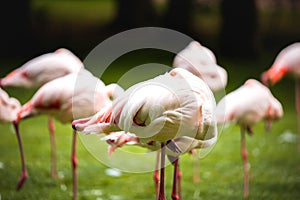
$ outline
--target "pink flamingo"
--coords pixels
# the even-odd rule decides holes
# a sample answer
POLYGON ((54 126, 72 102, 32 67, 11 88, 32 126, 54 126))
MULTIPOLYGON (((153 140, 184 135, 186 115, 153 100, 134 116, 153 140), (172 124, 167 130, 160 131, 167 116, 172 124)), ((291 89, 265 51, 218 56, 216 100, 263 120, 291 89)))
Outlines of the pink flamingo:
MULTIPOLYGON (((7 93, 3 90, 0 87, 0 121, 1 123, 6 122, 12 122, 13 124, 16 131, 16 133, 19 145, 21 156, 22 157, 20 158, 24 158, 23 151, 23 147, 21 141, 20 135, 18 129, 18 128, 15 123, 13 123, 13 121, 17 118, 17 114, 20 110, 21 109, 21 105, 19 101, 16 99, 12 97, 9 97, 7 93)), ((25 165, 23 165, 23 164, 25 161, 26 160, 22 159, 21 163, 22 162, 23 171, 26 171, 25 165)), ((26 177, 27 177, 27 173, 24 173, 23 176, 26 177)), ((18 184, 17 189, 18 191, 20 188, 18 184)))
POLYGON ((175 157, 174 162, 174 179, 173 184, 172 199, 180 199, 177 192, 178 186, 177 182, 179 177, 178 166, 178 156, 182 153, 189 151, 192 148, 197 148, 208 147, 215 143, 217 135, 217 129, 214 117, 215 100, 211 91, 203 81, 184 69, 177 68, 165 74, 144 82, 139 83, 129 88, 125 93, 114 100, 112 104, 101 110, 93 117, 86 119, 81 119, 73 121, 72 125, 74 129, 86 133, 108 133, 119 131, 129 132, 135 134, 138 138, 138 143, 149 148, 161 148, 160 165, 161 163, 160 176, 160 182, 157 199, 162 200, 166 199, 164 189, 164 176, 165 154, 175 157))
POLYGON ((184 68, 205 81, 212 91, 217 91, 221 89, 224 89, 227 83, 227 73, 225 69, 217 65, 217 61, 215 55, 211 50, 206 47, 201 45, 198 41, 192 41, 188 46, 176 55, 173 62, 173 66, 177 68, 177 67, 184 68))
MULTIPOLYGON (((217 60, 215 54, 208 48, 202 45, 196 41, 192 41, 189 45, 176 55, 173 62, 174 67, 184 68, 205 81, 212 91, 215 92, 225 89, 227 82, 227 73, 225 69, 221 67, 217 64, 217 60)), ((194 174, 193 178, 194 182, 199 182, 200 179, 198 175, 199 167, 197 152, 196 150, 191 150, 190 154, 194 155, 194 174)))
MULTIPOLYGON (((28 102, 21 108, 15 121, 16 125, 23 119, 43 114, 50 115, 62 123, 70 123, 75 119, 89 116, 96 113, 99 109, 106 106, 111 103, 110 96, 112 94, 116 95, 117 94, 110 90, 117 87, 107 87, 97 78, 87 71, 85 69, 79 73, 73 73, 49 82, 42 86, 28 102)), ((73 199, 76 199, 77 189, 77 179, 76 170, 77 166, 76 149, 76 131, 74 131, 73 136, 72 149, 72 153, 71 157, 73 170, 73 199)), ((20 188, 26 179, 27 172, 24 161, 22 173, 19 184, 20 188)))
POLYGON ((9 97, 9 96, 5 91, 0 88, 0 122, 13 122, 17 115, 17 112, 20 110, 21 106, 20 102, 16 99, 12 97, 9 97))
POLYGON ((259 82, 253 79, 248 79, 241 87, 234 91, 228 94, 222 99, 220 101, 217 106, 216 116, 217 118, 218 124, 229 123, 234 123, 240 126, 241 132, 241 153, 243 161, 244 169, 244 195, 246 198, 249 194, 249 182, 248 161, 246 145, 245 136, 245 130, 250 135, 253 133, 252 126, 262 120, 266 121, 266 129, 269 129, 272 121, 276 120, 282 117, 283 113, 282 107, 279 101, 271 94, 270 90, 259 82))
POLYGON ((38 88, 44 84, 52 80, 66 75, 72 73, 76 73, 80 71, 80 70, 84 68, 83 64, 79 58, 75 56, 72 52, 64 48, 60 48, 52 53, 47 53, 39 56, 30 60, 18 68, 9 73, 9 74, 0 80, 1 87, 17 87, 34 88, 38 88))
POLYGON ((275 84, 279 81, 285 76, 288 75, 294 77, 295 81, 295 97, 296 109, 298 117, 298 132, 299 136, 298 147, 299 153, 300 151, 300 81, 299 83, 300 77, 300 43, 295 43, 288 46, 282 50, 280 51, 270 69, 263 73, 261 79, 262 77, 262 80, 265 85, 271 85, 271 86, 275 84))
MULTIPOLYGON (((55 79, 66 75, 72 73, 77 73, 84 68, 83 64, 78 57, 77 57, 70 51, 64 48, 60 48, 52 53, 47 53, 32 59, 27 62, 20 67, 16 69, 11 72, 6 76, 0 80, 0 85, 3 87, 12 87, 35 88, 39 88, 44 84, 50 81, 55 79)), ((50 135, 51 149, 51 156, 52 160, 51 165, 51 175, 54 179, 57 175, 56 168, 56 150, 55 135, 53 119, 49 116, 48 122, 48 126, 50 135)))

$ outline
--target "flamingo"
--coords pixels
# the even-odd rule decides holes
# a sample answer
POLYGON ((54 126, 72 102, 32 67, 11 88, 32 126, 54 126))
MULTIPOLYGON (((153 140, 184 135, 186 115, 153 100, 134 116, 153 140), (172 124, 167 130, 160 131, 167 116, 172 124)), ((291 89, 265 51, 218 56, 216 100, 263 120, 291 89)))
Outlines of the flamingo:
MULTIPOLYGON (((0 87, 0 121, 1 123, 8 122, 12 122, 14 126, 16 133, 18 141, 21 154, 21 157, 24 158, 23 151, 23 147, 21 141, 20 135, 18 129, 18 128, 15 123, 13 123, 17 116, 17 114, 21 108, 21 106, 20 102, 16 99, 12 97, 9 97, 7 93, 3 90, 0 87)), ((27 174, 26 169, 24 164, 22 170, 26 172, 22 175, 27 178, 27 174)), ((25 160, 23 159, 21 160, 22 164, 23 164, 25 160)), ((19 185, 18 187, 17 185, 17 190, 20 189, 19 185)))
POLYGON ((76 73, 80 71, 84 66, 80 59, 73 54, 72 52, 64 48, 60 48, 55 51, 51 53, 47 53, 39 56, 30 60, 18 68, 9 73, 9 74, 0 80, 0 85, 3 87, 15 87, 34 88, 38 88, 44 84, 56 78, 72 73, 76 73))
POLYGON ((164 189, 164 172, 165 158, 166 150, 168 156, 175 157, 174 162, 174 177, 172 195, 172 199, 179 199, 177 192, 178 166, 178 156, 183 153, 188 151, 192 148, 202 148, 211 146, 216 142, 217 134, 217 129, 214 114, 215 104, 215 100, 211 91, 203 81, 186 70, 180 68, 176 68, 167 73, 146 81, 134 85, 128 89, 120 96, 113 101, 112 105, 109 105, 90 118, 75 120, 71 123, 74 129, 86 133, 104 133, 108 134, 112 132, 123 131, 135 134, 138 138, 138 143, 149 148, 161 149, 160 163, 161 165, 159 190, 157 199, 161 200, 166 199, 164 189))
POLYGON ((241 153, 243 161, 244 171, 244 195, 246 198, 249 194, 249 182, 248 161, 246 145, 245 130, 250 135, 253 133, 252 126, 260 121, 266 121, 266 129, 269 130, 271 125, 271 122, 278 119, 282 117, 283 113, 282 107, 280 102, 271 94, 270 90, 258 81, 253 79, 249 79, 240 87, 234 91, 228 94, 220 100, 217 106, 216 112, 216 116, 218 124, 230 123, 234 123, 240 126, 241 136, 241 153))
POLYGON ((183 68, 189 71, 200 78, 204 80, 213 92, 224 89, 227 83, 227 73, 225 69, 217 65, 217 61, 215 56, 213 52, 209 49, 196 41, 192 41, 189 45, 176 55, 173 61, 173 65, 176 69, 178 67, 183 68))
MULTIPOLYGON (((87 71, 83 70, 78 73, 72 73, 63 77, 55 79, 42 86, 28 102, 24 105, 22 107, 18 113, 15 123, 17 124, 23 119, 43 114, 52 116, 63 124, 70 123, 75 119, 89 116, 96 113, 101 108, 111 103, 110 96, 111 94, 118 95, 110 89, 114 88, 118 87, 113 85, 106 88, 104 83, 87 71)), ((71 157, 73 172, 73 199, 76 199, 77 191, 77 178, 76 171, 77 167, 76 148, 76 131, 73 132, 72 152, 71 157)), ((21 187, 27 177, 23 175, 27 173, 24 161, 22 174, 18 185, 21 187)), ((119 86, 119 90, 122 91, 122 90, 119 86)), ((23 156, 21 160, 24 160, 23 156)))
MULTIPOLYGON (((44 84, 50 81, 55 79, 66 75, 72 73, 78 73, 84 66, 80 59, 76 56, 69 50, 64 48, 59 48, 53 52, 44 54, 30 60, 18 68, 9 73, 9 74, 0 80, 0 85, 3 87, 14 87, 33 88, 35 89, 40 87, 44 84)), ((54 179, 57 175, 56 168, 56 149, 54 125, 53 121, 51 117, 49 117, 48 122, 48 126, 50 135, 51 149, 51 156, 52 160, 51 165, 51 175, 54 179)))
POLYGON ((0 122, 4 123, 5 122, 13 122, 17 115, 17 113, 21 107, 21 106, 20 102, 16 99, 12 97, 9 97, 9 96, 4 90, 0 88, 0 122))
POLYGON ((299 83, 300 77, 300 43, 298 42, 290 45, 286 47, 280 51, 270 69, 263 73, 261 78, 262 78, 263 83, 266 85, 272 86, 282 79, 285 76, 292 76, 295 80, 295 97, 296 109, 298 117, 298 132, 299 136, 298 147, 299 153, 300 151, 300 81, 299 83))
MULTIPOLYGON (((173 66, 176 67, 184 68, 205 81, 212 91, 215 92, 225 89, 227 82, 227 73, 225 69, 221 67, 217 64, 217 60, 215 54, 208 48, 202 45, 196 41, 191 41, 189 45, 176 55, 173 61, 173 66)), ((190 154, 194 155, 194 174, 193 178, 194 182, 199 182, 198 169, 199 171, 199 164, 197 161, 197 154, 196 150, 191 150, 190 154)))

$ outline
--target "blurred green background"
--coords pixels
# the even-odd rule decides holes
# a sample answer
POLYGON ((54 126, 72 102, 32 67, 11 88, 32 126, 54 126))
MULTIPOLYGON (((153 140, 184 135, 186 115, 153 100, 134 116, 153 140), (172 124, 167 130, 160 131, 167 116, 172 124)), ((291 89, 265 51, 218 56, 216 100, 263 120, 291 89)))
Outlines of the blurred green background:
MULTIPOLYGON (((188 35, 214 51, 220 65, 226 69, 229 75, 226 89, 227 93, 237 88, 248 78, 260 79, 260 74, 270 66, 278 52, 284 47, 299 40, 300 30, 300 1, 234 0, 190 0, 186 1, 148 0, 141 1, 127 0, 114 1, 104 0, 100 1, 92 0, 25 0, 17 4, 10 1, 2 2, 0 18, 1 28, 1 52, 0 57, 1 77, 30 59, 61 47, 69 48, 82 59, 99 43, 120 31, 143 26, 157 26, 175 29, 188 35)), ((41 116, 21 122, 21 128, 29 174, 29 178, 20 192, 14 190, 20 174, 20 162, 16 139, 11 124, 0 124, 1 137, 0 142, 0 199, 71 199, 72 184, 70 157, 72 129, 69 125, 62 125, 56 122, 59 179, 53 180, 50 176, 50 145, 47 127, 47 117, 41 116)), ((247 138, 250 166, 250 199, 300 199, 300 159, 297 150, 297 129, 293 81, 286 78, 271 89, 274 95, 282 102, 285 114, 283 118, 274 124, 270 133, 266 133, 262 122, 254 127, 254 135, 247 138)), ((191 155, 182 156, 181 163, 183 174, 183 199, 243 199, 243 172, 240 154, 240 136, 238 127, 232 126, 223 129, 218 142, 212 152, 200 162, 200 183, 192 182, 193 170, 193 159, 191 155)), ((106 174, 107 167, 90 155, 82 144, 78 141, 78 167, 79 199, 117 200, 138 199, 155 199, 154 186, 151 173, 134 174, 124 173, 119 177, 113 177, 106 174)), ((105 83, 117 81, 120 74, 135 66, 150 62, 171 65, 174 54, 157 50, 140 50, 122 56, 113 63, 110 71, 102 78, 105 83)), ((5 90, 12 96, 16 97, 23 103, 30 99, 35 91, 9 88, 5 90)), ((171 192, 172 166, 167 167, 166 191, 169 199, 171 192)))

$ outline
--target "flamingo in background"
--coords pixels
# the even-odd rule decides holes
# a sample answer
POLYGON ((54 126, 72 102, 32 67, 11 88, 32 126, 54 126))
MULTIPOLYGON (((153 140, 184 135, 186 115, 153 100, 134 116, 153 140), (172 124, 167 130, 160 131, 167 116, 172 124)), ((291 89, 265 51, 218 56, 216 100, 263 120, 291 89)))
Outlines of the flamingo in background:
POLYGON ((165 74, 149 80, 134 85, 127 90, 120 96, 114 100, 112 104, 101 110, 93 117, 86 119, 81 119, 73 121, 72 125, 75 130, 82 131, 86 133, 108 133, 119 131, 123 131, 132 133, 136 135, 140 144, 154 149, 161 148, 160 162, 161 166, 160 173, 160 183, 158 195, 158 199, 162 200, 166 199, 164 191, 164 178, 165 156, 166 150, 168 156, 175 157, 174 162, 174 176, 172 196, 173 199, 179 199, 177 192, 178 166, 178 156, 182 153, 189 151, 192 148, 202 148, 210 146, 216 142, 217 134, 216 122, 214 116, 215 101, 212 92, 203 81, 184 69, 176 68, 165 74))
MULTIPOLYGON (((23 147, 21 141, 20 135, 18 129, 18 128, 15 123, 13 123, 16 118, 17 118, 17 114, 21 108, 21 106, 20 102, 16 99, 12 97, 9 97, 7 93, 3 90, 0 87, 0 121, 1 123, 8 122, 12 122, 14 126, 16 133, 19 145, 22 161, 21 161, 23 169, 21 170, 24 172, 26 172, 21 176, 27 177, 27 174, 25 164, 24 166, 25 161, 23 153, 23 147)), ((18 183, 17 190, 21 189, 18 183)), ((20 183, 21 185, 24 183, 20 183)), ((22 182, 21 179, 20 182, 22 182)))
POLYGON ((185 69, 197 76, 205 81, 212 91, 217 91, 225 88, 227 81, 227 73, 225 69, 217 65, 217 61, 215 55, 211 50, 206 47, 201 45, 198 41, 192 41, 188 46, 176 55, 173 62, 173 66, 177 68, 177 67, 185 69))
MULTIPOLYGON (((70 123, 75 119, 89 116, 96 113, 101 108, 111 104, 110 95, 112 94, 116 95, 116 93, 110 90, 113 88, 115 89, 118 87, 105 87, 104 83, 87 71, 83 70, 78 73, 73 73, 49 82, 42 86, 28 102, 24 105, 18 113, 15 123, 18 124, 22 119, 44 114, 52 116, 62 123, 70 123)), ((76 131, 74 131, 73 136, 72 149, 72 153, 71 157, 73 170, 73 199, 76 199, 77 189, 77 179, 76 170, 77 166, 76 149, 76 131)), ((27 178, 23 174, 27 174, 24 161, 22 175, 19 184, 21 186, 27 178)), ((122 91, 121 87, 117 88, 122 91)))
POLYGON ((52 53, 47 53, 39 56, 30 60, 18 68, 9 73, 9 74, 0 80, 0 85, 3 87, 15 87, 34 88, 38 88, 44 84, 56 78, 64 76, 71 73, 76 73, 85 67, 84 66, 80 59, 77 57, 70 51, 64 48, 60 48, 52 53))
POLYGON ((270 90, 259 82, 253 79, 248 79, 241 87, 234 91, 228 94, 220 100, 217 106, 216 113, 216 117, 219 124, 230 123, 234 123, 240 126, 241 134, 241 153, 243 161, 244 171, 244 195, 246 198, 249 194, 249 179, 248 164, 248 160, 245 137, 245 130, 250 135, 253 133, 252 126, 262 120, 266 121, 266 127, 268 131, 272 121, 276 120, 282 117, 283 113, 282 107, 280 102, 271 94, 270 90))
MULTIPOLYGON (((0 85, 3 87, 14 87, 33 88, 35 89, 40 87, 44 84, 50 81, 55 79, 66 75, 72 73, 78 73, 84 66, 80 59, 67 49, 61 48, 51 53, 47 53, 39 56, 30 60, 18 68, 9 73, 9 74, 0 80, 0 85)), ((56 150, 55 135, 53 119, 50 116, 48 119, 48 126, 50 135, 51 149, 51 156, 52 160, 51 165, 51 175, 54 179, 57 175, 56 168, 56 150)))
MULTIPOLYGON (((177 67, 184 68, 205 81, 212 91, 215 92, 225 89, 227 82, 227 73, 225 69, 221 67, 217 64, 217 60, 215 54, 208 48, 202 45, 196 41, 192 41, 189 45, 176 55, 173 61, 173 65, 176 69, 177 67)), ((198 175, 199 173, 199 164, 197 161, 197 150, 191 150, 191 154, 194 155, 194 174, 193 178, 194 182, 198 182, 200 179, 198 175)))
POLYGON ((295 97, 296 109, 298 117, 298 132, 299 136, 298 147, 299 153, 300 151, 300 81, 299 83, 300 77, 300 43, 293 43, 282 50, 280 51, 270 69, 263 73, 261 79, 262 77, 262 80, 265 85, 272 86, 282 79, 283 77, 287 75, 292 76, 296 80, 295 85, 295 97))
POLYGON ((13 122, 17 115, 17 112, 20 110, 21 106, 20 102, 16 99, 12 97, 9 97, 9 96, 5 91, 0 88, 0 122, 13 122))

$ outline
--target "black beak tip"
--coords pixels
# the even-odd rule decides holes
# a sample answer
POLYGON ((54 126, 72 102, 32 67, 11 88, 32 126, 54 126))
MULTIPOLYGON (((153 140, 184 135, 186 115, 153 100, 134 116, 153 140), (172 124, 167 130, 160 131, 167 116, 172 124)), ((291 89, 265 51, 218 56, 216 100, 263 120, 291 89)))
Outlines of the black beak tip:
POLYGON ((72 123, 72 127, 75 131, 76 129, 76 125, 72 123))

